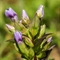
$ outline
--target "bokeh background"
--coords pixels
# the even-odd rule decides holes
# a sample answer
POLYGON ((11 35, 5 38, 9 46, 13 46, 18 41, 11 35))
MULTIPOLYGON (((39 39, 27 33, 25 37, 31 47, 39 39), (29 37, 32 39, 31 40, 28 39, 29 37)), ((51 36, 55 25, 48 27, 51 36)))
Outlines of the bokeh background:
POLYGON ((36 11, 41 4, 45 5, 44 6, 45 16, 44 14, 43 23, 47 24, 46 25, 46 32, 48 33, 49 32, 53 33, 53 43, 57 45, 56 46, 52 51, 50 55, 50 57, 55 59, 56 60, 60 60, 60 0, 0 0, 0 60, 21 60, 20 57, 20 56, 15 49, 13 44, 11 43, 6 42, 6 40, 7 40, 13 37, 6 27, 5 24, 12 24, 12 21, 8 18, 6 17, 4 13, 7 8, 11 7, 12 8, 17 12, 19 19, 21 19, 22 9, 25 9, 31 20, 32 20, 36 11))

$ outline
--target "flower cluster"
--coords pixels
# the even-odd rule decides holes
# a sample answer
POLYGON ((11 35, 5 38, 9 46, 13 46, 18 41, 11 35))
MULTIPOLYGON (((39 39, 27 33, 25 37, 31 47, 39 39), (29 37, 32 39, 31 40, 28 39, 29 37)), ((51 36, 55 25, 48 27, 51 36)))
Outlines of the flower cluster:
POLYGON ((30 20, 26 12, 24 11, 26 10, 22 10, 22 18, 23 19, 19 20, 17 14, 12 8, 7 8, 9 9, 5 10, 5 13, 6 17, 10 18, 11 20, 14 24, 14 26, 12 26, 8 24, 6 24, 7 27, 9 31, 13 33, 14 37, 14 44, 16 44, 16 46, 19 52, 22 56, 23 57, 28 60, 32 60, 32 59, 36 60, 40 59, 47 58, 48 54, 47 52, 50 51, 51 51, 51 50, 55 45, 50 46, 52 45, 50 45, 52 41, 52 36, 51 38, 52 33, 46 33, 45 31, 46 27, 45 24, 40 24, 42 23, 42 19, 44 15, 44 9, 43 5, 40 5, 40 6, 36 12, 34 17, 32 21, 30 20))

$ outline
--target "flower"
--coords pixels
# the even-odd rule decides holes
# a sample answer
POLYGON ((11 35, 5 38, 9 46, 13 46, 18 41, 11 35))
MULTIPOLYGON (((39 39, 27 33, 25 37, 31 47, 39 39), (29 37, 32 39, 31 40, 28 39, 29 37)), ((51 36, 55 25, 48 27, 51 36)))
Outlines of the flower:
POLYGON ((29 20, 29 18, 26 12, 24 11, 26 10, 22 10, 22 19, 25 20, 29 20))
POLYGON ((14 39, 15 39, 17 43, 21 43, 22 41, 22 33, 17 31, 15 31, 14 34, 14 39))
POLYGON ((48 38, 47 42, 50 43, 52 41, 52 37, 48 38))
POLYGON ((15 32, 15 28, 12 26, 8 24, 6 24, 6 28, 7 27, 9 31, 15 32))
POLYGON ((22 23, 22 20, 18 21, 21 23, 22 23))
POLYGON ((37 16, 40 18, 42 18, 44 16, 44 12, 43 5, 40 5, 40 6, 36 12, 37 16))
POLYGON ((18 20, 18 18, 16 13, 12 8, 8 8, 10 9, 5 10, 5 15, 9 18, 13 20, 11 21, 18 20))
POLYGON ((26 10, 22 10, 22 22, 24 25, 28 25, 30 22, 29 18, 26 12, 24 11, 26 10))

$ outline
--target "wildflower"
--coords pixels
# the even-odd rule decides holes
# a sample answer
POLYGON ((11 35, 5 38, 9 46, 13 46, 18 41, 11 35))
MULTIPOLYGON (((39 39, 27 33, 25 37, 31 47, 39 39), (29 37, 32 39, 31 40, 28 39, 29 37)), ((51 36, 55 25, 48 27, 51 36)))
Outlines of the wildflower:
POLYGON ((36 12, 37 16, 40 18, 42 18, 44 16, 44 12, 43 5, 40 5, 40 6, 36 12))
POLYGON ((6 28, 7 27, 9 31, 14 32, 15 32, 15 28, 12 26, 8 24, 6 24, 6 28))
POLYGON ((14 39, 15 39, 17 43, 21 43, 22 41, 22 33, 17 31, 15 31, 14 34, 14 39))
POLYGON ((21 23, 22 23, 22 20, 18 21, 21 23))
POLYGON ((16 13, 12 8, 8 8, 10 9, 5 10, 5 14, 8 18, 12 19, 12 21, 19 19, 18 18, 16 13))
POLYGON ((52 37, 48 38, 47 42, 50 43, 52 41, 52 37))
POLYGON ((29 20, 29 18, 26 12, 24 11, 26 10, 22 10, 22 19, 25 20, 29 20))
POLYGON ((20 53, 23 55, 23 57, 27 58, 28 57, 28 53, 30 52, 27 50, 27 48, 24 42, 22 41, 22 33, 21 32, 15 31, 15 33, 14 33, 14 38, 17 43, 17 45, 19 46, 17 47, 20 53), (21 43, 19 44, 19 43, 21 43), (19 47, 19 48, 18 47, 19 47))
POLYGON ((25 25, 29 23, 29 18, 26 12, 24 11, 26 10, 22 10, 22 23, 25 25))

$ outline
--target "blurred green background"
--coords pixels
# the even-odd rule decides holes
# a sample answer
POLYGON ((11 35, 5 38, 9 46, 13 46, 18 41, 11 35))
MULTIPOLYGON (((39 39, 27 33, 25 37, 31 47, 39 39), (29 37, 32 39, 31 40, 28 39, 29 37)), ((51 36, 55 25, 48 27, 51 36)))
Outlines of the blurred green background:
POLYGON ((31 20, 32 20, 36 11, 41 4, 45 5, 44 6, 45 15, 44 13, 43 23, 47 24, 46 25, 46 32, 49 33, 47 32, 53 33, 53 43, 57 45, 59 48, 60 46, 60 0, 0 0, 0 60, 21 60, 20 57, 20 56, 15 49, 12 43, 9 43, 5 41, 11 38, 12 38, 11 34, 6 27, 5 24, 12 24, 12 21, 8 18, 6 17, 4 13, 6 9, 10 7, 16 11, 18 15, 19 19, 21 19, 22 9, 25 9, 31 20))

